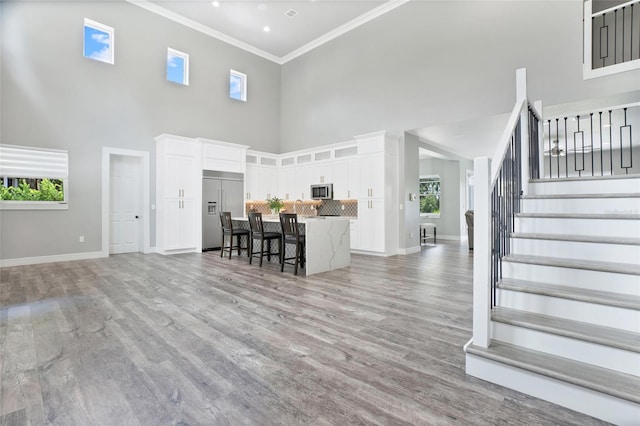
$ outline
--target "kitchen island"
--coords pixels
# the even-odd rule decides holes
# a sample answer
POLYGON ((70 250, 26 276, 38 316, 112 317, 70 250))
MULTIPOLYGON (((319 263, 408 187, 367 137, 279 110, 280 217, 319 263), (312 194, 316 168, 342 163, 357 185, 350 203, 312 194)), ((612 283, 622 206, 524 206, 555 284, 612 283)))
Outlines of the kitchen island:
MULTIPOLYGON (((299 232, 305 235, 305 251, 306 255, 305 276, 350 266, 350 219, 345 217, 306 216, 298 216, 299 232)), ((278 215, 263 215, 263 223, 266 231, 282 232, 278 215)), ((234 217, 233 220, 238 228, 249 229, 248 217, 234 217)), ((277 244, 273 244, 272 250, 277 251, 277 244)))

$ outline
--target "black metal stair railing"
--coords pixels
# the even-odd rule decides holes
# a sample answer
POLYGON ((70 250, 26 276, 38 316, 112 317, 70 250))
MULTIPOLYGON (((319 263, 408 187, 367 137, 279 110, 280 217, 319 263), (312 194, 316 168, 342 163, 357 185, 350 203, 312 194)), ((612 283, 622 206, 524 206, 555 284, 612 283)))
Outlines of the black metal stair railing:
MULTIPOLYGON (((498 173, 491 195, 491 307, 496 306, 496 290, 498 281, 502 278, 502 259, 511 252, 510 239, 515 227, 515 215, 520 212, 520 204, 522 192, 521 157, 521 123, 519 119, 511 136, 509 144, 498 173)), ((534 143, 529 145, 538 145, 534 143)))
POLYGON ((592 70, 640 59, 640 7, 640 1, 630 1, 592 14, 591 18, 592 34, 592 70))
POLYGON ((624 107, 573 115, 544 119, 541 138, 544 149, 543 172, 534 168, 536 161, 532 158, 530 170, 532 179, 536 176, 552 179, 589 176, 601 176, 636 173, 640 173, 640 168, 633 166, 634 149, 638 156, 638 147, 633 145, 633 129, 635 124, 636 133, 640 122, 640 105, 630 105, 624 107))

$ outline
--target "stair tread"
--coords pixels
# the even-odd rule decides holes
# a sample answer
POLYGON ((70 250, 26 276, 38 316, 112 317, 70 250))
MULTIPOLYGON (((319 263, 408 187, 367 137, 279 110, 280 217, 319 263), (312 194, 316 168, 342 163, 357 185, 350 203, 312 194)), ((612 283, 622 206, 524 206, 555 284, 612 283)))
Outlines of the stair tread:
POLYGON ((640 353, 640 334, 629 331, 572 320, 503 307, 493 307, 491 318, 494 321, 537 330, 589 342, 640 353))
POLYGON ((640 245, 640 238, 624 237, 600 236, 565 234, 555 234, 533 233, 513 233, 511 238, 533 239, 563 241, 596 243, 609 244, 640 245))
POLYGON ((589 270, 627 274, 634 275, 640 275, 640 264, 634 264, 596 261, 588 260, 570 259, 566 258, 562 259, 553 257, 511 254, 504 257, 502 261, 521 263, 560 267, 589 270))
POLYGON ((588 213, 526 213, 522 212, 520 213, 516 213, 515 217, 528 218, 550 218, 573 219, 607 219, 630 220, 640 220, 640 214, 600 214, 596 213, 592 214, 588 213))
POLYGON ((582 288, 562 285, 543 283, 525 280, 504 278, 497 283, 498 287, 511 290, 531 293, 574 300, 631 309, 635 309, 640 310, 640 285, 638 288, 638 295, 617 293, 607 291, 586 289, 582 288))
POLYGON ((640 193, 594 193, 584 194, 574 193, 552 194, 531 194, 521 197, 524 199, 533 199, 531 200, 540 199, 583 199, 616 198, 640 198, 640 193))
POLYGON ((490 348, 483 348, 472 344, 467 347, 467 352, 474 355, 479 356, 559 380, 636 403, 640 405, 640 377, 635 376, 545 353, 491 340, 490 348))

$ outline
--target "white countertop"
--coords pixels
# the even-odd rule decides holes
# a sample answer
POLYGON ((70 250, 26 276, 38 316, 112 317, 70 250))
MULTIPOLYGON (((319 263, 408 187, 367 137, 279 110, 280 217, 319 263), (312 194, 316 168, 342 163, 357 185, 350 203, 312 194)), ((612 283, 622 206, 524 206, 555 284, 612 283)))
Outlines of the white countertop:
MULTIPOLYGON (((306 216, 298 215, 298 223, 304 223, 318 221, 335 221, 356 219, 358 217, 344 216, 306 216)), ((263 222, 279 223, 279 215, 262 215, 263 222)), ((232 220, 241 221, 248 221, 248 217, 232 217, 232 220)))

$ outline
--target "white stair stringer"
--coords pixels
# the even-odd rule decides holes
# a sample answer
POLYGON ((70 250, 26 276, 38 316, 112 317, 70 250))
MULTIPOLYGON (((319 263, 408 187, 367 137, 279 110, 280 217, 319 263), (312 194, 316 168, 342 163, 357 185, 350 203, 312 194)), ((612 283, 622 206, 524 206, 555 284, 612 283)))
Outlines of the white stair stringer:
POLYGON ((487 349, 471 345, 466 346, 466 373, 471 375, 524 393, 618 425, 637 425, 640 418, 640 380, 636 377, 583 363, 498 342, 493 342, 487 349))

